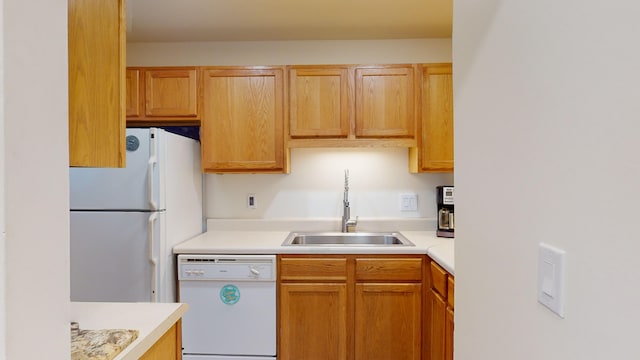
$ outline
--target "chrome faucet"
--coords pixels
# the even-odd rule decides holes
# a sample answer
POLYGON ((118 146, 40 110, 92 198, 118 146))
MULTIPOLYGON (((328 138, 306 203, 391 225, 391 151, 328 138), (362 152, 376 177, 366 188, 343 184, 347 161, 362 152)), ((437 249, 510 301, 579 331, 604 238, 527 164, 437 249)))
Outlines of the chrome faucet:
POLYGON ((358 218, 354 219, 350 219, 349 192, 349 169, 345 170, 344 191, 343 205, 342 224, 342 232, 355 232, 357 224, 358 218))

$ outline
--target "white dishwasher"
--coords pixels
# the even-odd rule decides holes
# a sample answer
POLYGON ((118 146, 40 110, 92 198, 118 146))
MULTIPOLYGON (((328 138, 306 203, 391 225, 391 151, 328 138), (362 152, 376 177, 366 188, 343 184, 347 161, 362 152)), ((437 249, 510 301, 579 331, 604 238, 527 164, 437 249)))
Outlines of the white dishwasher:
POLYGON ((178 255, 179 298, 181 302, 189 304, 189 309, 182 320, 183 360, 263 360, 276 359, 276 255, 178 255))

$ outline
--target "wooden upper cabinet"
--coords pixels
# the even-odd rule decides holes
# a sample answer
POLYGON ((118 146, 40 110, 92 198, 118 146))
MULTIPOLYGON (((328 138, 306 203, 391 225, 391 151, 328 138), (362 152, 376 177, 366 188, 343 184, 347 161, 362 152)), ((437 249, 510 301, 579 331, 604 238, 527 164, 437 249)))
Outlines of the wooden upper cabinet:
POLYGON ((195 68, 189 69, 149 69, 145 70, 145 115, 150 117, 197 116, 197 73, 195 68))
POLYGON ((129 68, 126 71, 126 114, 127 118, 132 117, 137 117, 141 116, 142 111, 142 107, 140 93, 140 76, 141 70, 137 69, 129 68))
POLYGON ((347 66, 331 66, 290 66, 289 71, 289 98, 290 120, 290 137, 295 138, 306 138, 323 137, 346 138, 349 133, 351 110, 349 90, 349 71, 347 66))
POLYGON ((407 64, 396 65, 303 65, 289 66, 289 108, 290 124, 288 142, 288 147, 377 147, 381 146, 404 147, 415 147, 417 142, 416 135, 416 97, 419 90, 417 74, 417 65, 407 64))
POLYGON ((284 136, 284 67, 258 67, 254 68, 235 67, 231 68, 203 68, 203 108, 201 133, 203 172, 263 172, 282 173, 288 171, 288 161, 285 161, 284 136))
POLYGON ((421 107, 422 111, 421 128, 421 136, 416 155, 415 164, 410 167, 412 171, 431 172, 449 172, 454 170, 454 134, 453 111, 453 93, 452 70, 451 64, 427 64, 422 67, 422 96, 421 107))
POLYGON ((127 123, 133 125, 200 125, 198 86, 198 69, 194 67, 136 67, 127 69, 127 123))
POLYGON ((355 71, 356 87, 355 133, 357 137, 382 138, 414 138, 416 131, 416 96, 418 92, 416 88, 417 82, 415 77, 416 69, 414 65, 386 65, 382 66, 358 66, 355 71))
POLYGON ((69 107, 69 138, 70 166, 95 167, 124 167, 126 159, 125 140, 125 51, 126 40, 124 0, 93 1, 68 0, 69 107))

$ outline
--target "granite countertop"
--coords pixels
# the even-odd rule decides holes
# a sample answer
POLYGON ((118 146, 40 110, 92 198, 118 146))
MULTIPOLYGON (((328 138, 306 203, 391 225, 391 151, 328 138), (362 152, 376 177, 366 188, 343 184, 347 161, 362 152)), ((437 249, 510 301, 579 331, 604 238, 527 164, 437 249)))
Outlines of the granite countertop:
MULTIPOLYGON (((270 223, 261 230, 251 222, 247 223, 240 221, 231 224, 225 223, 215 228, 224 230, 211 230, 176 245, 173 249, 174 254, 325 254, 427 254, 453 275, 454 271, 454 239, 437 237, 434 230, 402 230, 398 231, 416 246, 283 246, 282 244, 291 231, 320 231, 316 229, 300 229, 304 227, 297 222, 285 225, 291 230, 281 230, 282 225, 274 226, 270 223)), ((361 227, 357 230, 361 232, 374 231, 381 231, 380 228, 393 228, 389 224, 377 225, 368 224, 367 228, 361 227)), ((212 225, 219 225, 219 223, 209 224, 208 228, 213 229, 212 225)))
POLYGON ((72 343, 72 348, 78 359, 101 360, 105 359, 124 360, 132 360, 140 358, 159 338, 179 320, 188 309, 188 305, 180 303, 111 303, 89 302, 71 302, 71 322, 78 322, 80 329, 80 333, 72 343), (101 342, 105 342, 106 346, 100 346, 101 342))
POLYGON ((112 360, 126 348, 130 344, 138 338, 139 330, 113 329, 99 329, 97 330, 80 330, 78 334, 72 334, 71 341, 71 360, 112 360))

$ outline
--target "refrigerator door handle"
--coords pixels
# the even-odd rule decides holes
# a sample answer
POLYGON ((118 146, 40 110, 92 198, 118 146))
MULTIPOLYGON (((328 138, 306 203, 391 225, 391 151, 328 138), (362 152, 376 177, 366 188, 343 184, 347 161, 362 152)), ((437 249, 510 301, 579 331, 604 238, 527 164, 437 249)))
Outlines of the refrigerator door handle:
POLYGON ((157 158, 154 156, 150 156, 148 164, 147 176, 148 184, 148 194, 150 209, 153 210, 158 210, 158 206, 156 201, 154 199, 154 191, 155 193, 154 186, 154 168, 157 163, 157 158))
POLYGON ((148 187, 149 194, 148 194, 150 209, 153 210, 158 210, 158 205, 155 199, 155 178, 154 173, 155 167, 158 163, 157 152, 157 143, 156 139, 158 135, 155 131, 155 129, 151 129, 150 140, 150 153, 148 162, 147 175, 148 187))
POLYGON ((151 302, 158 302, 157 287, 157 269, 158 259, 155 255, 155 223, 158 217, 158 214, 154 212, 149 216, 148 223, 149 229, 148 233, 149 241, 149 259, 151 266, 151 302))

